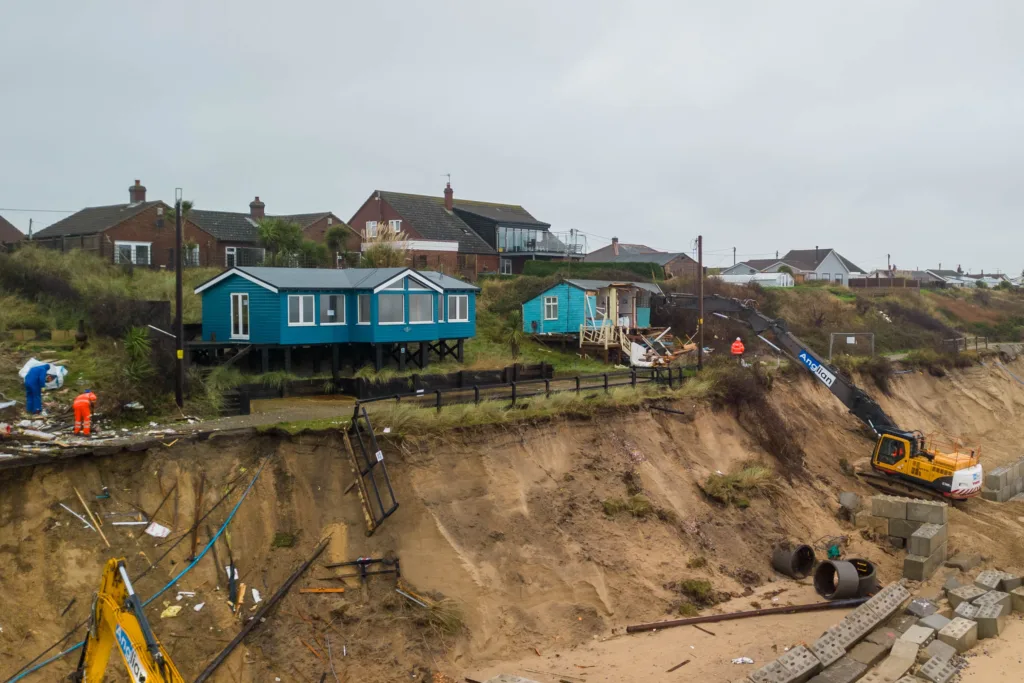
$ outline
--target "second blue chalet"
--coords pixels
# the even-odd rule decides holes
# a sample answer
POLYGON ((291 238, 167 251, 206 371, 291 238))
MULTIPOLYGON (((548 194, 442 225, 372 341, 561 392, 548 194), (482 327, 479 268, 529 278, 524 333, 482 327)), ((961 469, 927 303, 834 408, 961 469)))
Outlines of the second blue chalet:
POLYGON ((403 368, 407 359, 424 368, 432 350, 441 360, 447 355, 463 360, 463 340, 475 337, 477 287, 440 273, 401 268, 347 269, 318 269, 259 267, 233 268, 194 289, 202 298, 202 345, 250 345, 266 352, 275 347, 333 346, 335 367, 339 352, 372 360, 379 370, 386 358, 394 357, 403 368))

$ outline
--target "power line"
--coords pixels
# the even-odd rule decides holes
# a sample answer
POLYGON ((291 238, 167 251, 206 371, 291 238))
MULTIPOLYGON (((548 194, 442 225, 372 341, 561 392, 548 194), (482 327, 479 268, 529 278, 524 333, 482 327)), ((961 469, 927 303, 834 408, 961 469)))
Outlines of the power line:
POLYGON ((12 212, 51 213, 76 213, 78 210, 65 210, 43 209, 6 208, 0 207, 0 211, 12 212))

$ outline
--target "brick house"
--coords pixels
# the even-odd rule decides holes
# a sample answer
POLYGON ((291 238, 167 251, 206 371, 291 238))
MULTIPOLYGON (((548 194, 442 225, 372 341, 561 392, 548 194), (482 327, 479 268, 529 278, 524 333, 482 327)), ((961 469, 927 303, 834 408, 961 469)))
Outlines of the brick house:
POLYGON ((375 190, 351 218, 349 224, 366 239, 373 239, 384 231, 405 234, 408 266, 413 268, 434 270, 475 280, 479 274, 499 272, 499 258, 497 250, 481 237, 454 209, 450 184, 443 197, 436 197, 375 190))
POLYGON ((210 264, 229 268, 237 266, 256 266, 262 263, 264 252, 259 243, 258 228, 259 221, 266 217, 279 219, 297 224, 301 227, 306 238, 321 243, 325 241, 327 231, 334 226, 343 226, 349 234, 345 244, 345 250, 358 253, 361 241, 360 235, 331 212, 283 215, 268 215, 265 211, 265 204, 257 195, 249 205, 249 212, 233 212, 193 209, 187 218, 217 240, 215 255, 210 264))
POLYGON ((588 263, 649 263, 662 267, 667 278, 677 277, 690 278, 696 278, 699 270, 698 262, 687 254, 679 252, 663 252, 641 244, 630 244, 620 243, 617 237, 612 237, 612 244, 585 255, 584 261, 588 263))
MULTIPOLYGON (((169 220, 170 206, 162 201, 146 201, 146 187, 136 180, 134 185, 129 187, 129 203, 85 208, 45 228, 34 235, 32 242, 42 247, 66 252, 76 249, 92 252, 113 262, 158 267, 173 267, 176 242, 174 221, 169 220)), ((190 221, 184 221, 183 226, 184 243, 192 245, 188 259, 189 263, 207 265, 218 247, 216 238, 190 221)))
POLYGON ((4 250, 8 245, 12 245, 25 239, 25 235, 2 216, 0 216, 0 250, 4 250))

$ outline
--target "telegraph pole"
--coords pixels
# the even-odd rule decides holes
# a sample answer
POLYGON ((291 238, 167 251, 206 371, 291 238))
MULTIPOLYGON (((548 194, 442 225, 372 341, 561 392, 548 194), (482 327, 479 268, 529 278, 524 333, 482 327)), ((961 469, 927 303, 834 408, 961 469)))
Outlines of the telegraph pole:
POLYGON ((175 244, 175 287, 176 307, 175 312, 176 360, 175 385, 175 398, 178 408, 183 408, 185 375, 184 364, 184 335, 183 312, 183 260, 182 256, 183 240, 182 217, 182 188, 176 188, 175 193, 175 244))
POLYGON ((734 247, 732 248, 733 254, 733 264, 735 267, 736 263, 736 247, 734 247))
POLYGON ((698 312, 698 337, 697 360, 697 369, 702 371, 703 365, 704 325, 704 274, 702 252, 702 236, 698 236, 697 241, 698 265, 698 299, 699 303, 698 312))

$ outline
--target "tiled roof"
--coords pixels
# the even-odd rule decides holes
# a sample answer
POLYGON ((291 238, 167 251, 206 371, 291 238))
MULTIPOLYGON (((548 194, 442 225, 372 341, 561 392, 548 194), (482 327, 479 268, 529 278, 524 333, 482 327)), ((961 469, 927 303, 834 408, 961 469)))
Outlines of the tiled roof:
MULTIPOLYGON (((501 223, 532 224, 532 225, 550 227, 550 224, 536 220, 523 206, 466 200, 454 199, 453 206, 456 211, 464 211, 486 219, 501 223)), ((436 200, 443 204, 443 198, 436 198, 436 200)))
POLYGON ((782 261, 776 257, 775 259, 754 259, 743 261, 742 263, 758 271, 760 271, 782 261))
MULTIPOLYGON (((641 244, 636 244, 618 243, 618 250, 619 256, 627 255, 665 253, 641 244)), ((615 244, 600 248, 584 256, 584 261, 591 262, 605 262, 614 257, 614 250, 615 244)))
MULTIPOLYGON (((812 271, 816 270, 823 260, 834 250, 829 248, 819 248, 817 249, 795 250, 789 251, 781 260, 789 264, 802 270, 812 271)), ((836 256, 850 272, 866 273, 864 271, 837 252, 835 252, 836 256)))
POLYGON ((620 249, 620 254, 617 256, 610 256, 597 261, 588 258, 586 262, 627 263, 650 263, 663 266, 673 260, 680 257, 691 260, 693 259, 688 255, 683 253, 651 252, 653 253, 629 253, 623 254, 620 249))
POLYGON ((202 210, 194 209, 187 214, 188 220, 219 240, 225 241, 248 242, 254 243, 259 241, 257 226, 248 213, 202 210))
POLYGON ((164 205, 160 200, 133 204, 123 204, 85 208, 45 228, 34 235, 34 239, 67 236, 91 235, 102 232, 120 223, 153 206, 164 205))
POLYGON ((12 243, 20 241, 25 238, 24 234, 2 216, 0 216, 0 243, 12 243))
POLYGON ((497 253, 473 229, 454 213, 446 210, 442 198, 385 191, 379 191, 380 197, 386 202, 409 223, 414 230, 427 240, 458 242, 460 253, 492 254, 497 253))

